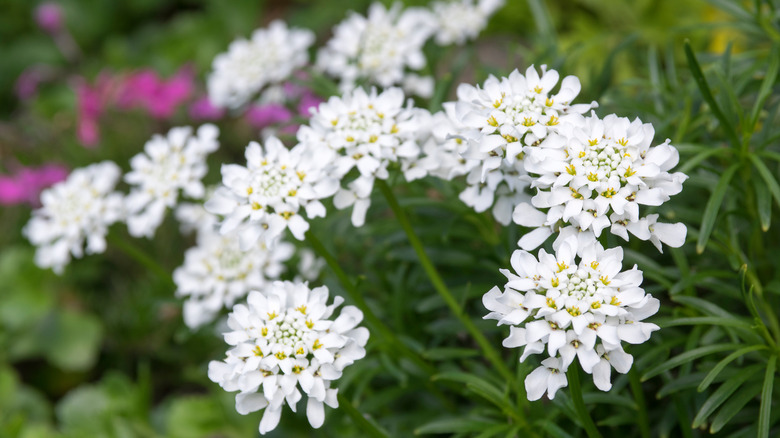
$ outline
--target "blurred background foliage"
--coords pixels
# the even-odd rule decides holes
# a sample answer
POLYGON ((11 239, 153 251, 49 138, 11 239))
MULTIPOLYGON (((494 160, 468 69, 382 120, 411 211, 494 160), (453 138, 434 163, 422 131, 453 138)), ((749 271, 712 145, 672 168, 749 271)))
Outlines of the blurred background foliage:
MULTIPOLYGON (((780 205, 777 71, 778 15, 775 2, 714 0, 561 1, 509 0, 477 42, 461 49, 427 47, 431 71, 449 86, 540 64, 581 77, 581 102, 599 99, 602 114, 616 113, 655 124, 657 142, 670 137, 681 152, 680 170, 692 175, 683 192, 658 211, 669 220, 683 220, 689 228, 688 244, 660 255, 645 241, 627 244, 627 260, 645 270, 645 288, 664 303, 656 321, 663 327, 647 344, 634 348, 636 376, 615 376, 613 391, 606 395, 587 385, 585 398, 605 435, 702 436, 712 433, 747 437, 772 430, 780 411, 762 411, 780 400, 773 382, 780 335, 776 315, 780 292, 780 239, 776 205, 780 205), (683 45, 687 39, 702 71, 699 77, 683 45), (464 55, 469 63, 453 78, 453 68, 464 55)), ((236 415, 233 398, 207 379, 206 365, 226 351, 217 326, 190 332, 183 324, 170 279, 148 270, 112 242, 128 241, 126 231, 113 227, 107 254, 75 260, 61 277, 33 266, 33 250, 19 232, 30 216, 30 206, 0 208, 0 390, 0 437, 254 437, 260 415, 236 415)), ((234 39, 277 18, 316 31, 319 46, 350 8, 364 13, 370 1, 272 0, 63 0, 58 2, 79 52, 67 57, 33 19, 36 1, 2 0, 0 11, 0 173, 52 161, 73 168, 112 158, 124 169, 151 135, 191 122, 183 108, 166 120, 154 120, 141 111, 109 111, 100 118, 101 140, 96 148, 85 149, 76 137, 77 101, 74 88, 80 79, 93 83, 102 72, 125 73, 149 67, 167 79, 185 65, 195 72, 201 92, 212 59, 234 39), (31 99, 19 99, 13 90, 20 75, 34 65, 52 71, 31 99)), ((376 198, 367 227, 355 230, 344 213, 330 208, 328 218, 312 223, 315 234, 332 237, 326 242, 379 316, 437 368, 439 393, 422 389, 430 377, 369 341, 369 356, 346 371, 338 386, 359 408, 395 436, 441 433, 465 436, 513 436, 519 430, 491 396, 505 387, 429 285, 410 246, 382 199, 376 198)), ((474 320, 486 313, 479 299, 492 285, 504 283, 497 269, 506 266, 522 229, 497 226, 488 213, 478 214, 456 201, 459 184, 430 180, 396 188, 431 256, 474 320)), ((524 410, 539 436, 581 436, 571 401, 562 393, 552 402, 534 403, 524 410)), ((311 431, 303 415, 285 415, 273 436, 362 436, 343 410, 328 410, 324 429, 311 431)), ((151 254, 171 273, 192 241, 180 236, 171 217, 152 241, 140 240, 131 251, 151 254)), ((218 163, 240 161, 245 144, 257 134, 247 125, 229 118, 220 123, 222 148, 213 161, 207 183, 218 182, 218 163)), ((517 351, 505 351, 506 360, 522 377, 534 365, 517 363, 517 351)), ((498 347, 506 331, 477 321, 498 347)), ((342 295, 337 279, 326 271, 320 280, 342 295)), ((507 401, 517 409, 527 404, 520 399, 507 401)), ((407 5, 425 5, 425 0, 408 0, 407 5)))

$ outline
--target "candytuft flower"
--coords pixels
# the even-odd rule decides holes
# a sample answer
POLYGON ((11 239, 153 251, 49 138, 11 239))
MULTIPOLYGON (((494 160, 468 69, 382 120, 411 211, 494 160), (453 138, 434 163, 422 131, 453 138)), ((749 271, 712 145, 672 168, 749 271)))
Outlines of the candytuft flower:
POLYGON ((287 227, 298 240, 302 240, 310 224, 301 216, 301 207, 309 218, 324 217, 327 212, 320 200, 332 196, 338 189, 338 181, 324 168, 330 161, 330 151, 313 149, 300 145, 288 150, 277 138, 271 137, 265 143, 265 148, 256 142, 251 142, 245 152, 247 167, 233 164, 222 166, 223 184, 204 205, 209 212, 226 217, 219 228, 222 234, 230 233, 242 224, 246 224, 239 237, 241 248, 245 250, 251 247, 262 237, 266 245, 270 245, 287 227))
POLYGON ((113 191, 121 172, 117 165, 107 160, 100 163, 74 170, 65 181, 58 183, 41 193, 41 208, 33 212, 33 216, 25 227, 23 233, 37 248, 35 259, 36 264, 43 268, 51 268, 59 275, 70 261, 72 255, 77 258, 82 258, 84 251, 83 246, 86 239, 86 253, 91 254, 104 252, 106 247, 105 237, 109 226, 123 217, 122 194, 113 191))
POLYGON ((253 34, 251 40, 239 39, 232 42, 227 53, 222 53, 214 59, 212 72, 208 79, 208 92, 211 103, 220 107, 238 108, 247 102, 266 85, 281 82, 292 74, 294 70, 306 64, 308 60, 308 49, 314 41, 314 34, 309 30, 293 28, 289 29, 283 21, 275 20, 266 28, 256 30, 253 34))
POLYGON ((621 271, 623 248, 604 249, 595 242, 585 248, 578 248, 577 237, 571 237, 562 242, 554 254, 549 254, 543 249, 539 250, 538 259, 524 250, 516 250, 511 257, 512 270, 502 270, 508 281, 502 291, 496 286, 484 295, 483 303, 490 312, 485 318, 497 320, 499 325, 510 325, 510 334, 502 343, 507 348, 523 347, 521 361, 534 354, 546 353, 549 357, 542 362, 542 366, 527 377, 525 383, 530 401, 540 398, 546 389, 551 399, 560 387, 566 386, 565 372, 576 357, 585 373, 593 374, 596 386, 603 390, 609 390, 609 364, 621 373, 626 373, 631 366, 632 357, 623 351, 621 343, 639 344, 646 341, 659 326, 641 321, 657 312, 660 302, 641 289, 642 273, 635 267, 627 271, 621 271))
POLYGON ((475 39, 486 26, 490 16, 504 5, 505 0, 447 0, 434 2, 432 6, 433 15, 436 19, 437 27, 434 40, 437 44, 442 46, 452 44, 463 45, 466 41, 475 39))
POLYGON ((538 146, 547 138, 548 134, 558 132, 572 114, 582 113, 596 106, 596 102, 589 104, 570 104, 582 88, 576 76, 567 76, 561 82, 559 92, 553 93, 559 78, 559 74, 543 65, 539 74, 533 66, 529 67, 524 75, 515 70, 507 77, 497 78, 492 76, 487 79, 481 88, 462 83, 457 89, 458 101, 446 104, 453 106, 452 112, 458 125, 453 133, 469 143, 463 157, 479 160, 482 165, 471 170, 467 177, 468 188, 460 195, 461 200, 479 212, 492 208, 495 219, 505 225, 510 223, 515 205, 531 200, 524 193, 531 183, 523 166, 523 159, 530 149, 538 146))
POLYGON ((217 139, 219 132, 217 126, 206 124, 199 127, 195 136, 190 127, 182 127, 172 128, 166 137, 156 135, 145 144, 144 151, 131 158, 132 171, 125 175, 125 180, 133 187, 126 199, 128 213, 127 222, 129 233, 136 237, 144 236, 151 238, 163 220, 166 208, 174 208, 177 202, 180 190, 190 198, 199 199, 203 197, 205 190, 201 180, 207 172, 206 158, 208 154, 216 150, 219 146, 217 139))
POLYGON ((312 427, 319 428, 324 422, 324 403, 334 408, 338 407, 337 389, 331 387, 331 382, 340 378, 343 369, 365 355, 365 345, 369 336, 368 330, 358 326, 363 317, 362 312, 354 306, 345 306, 333 320, 335 310, 344 300, 336 295, 332 304, 327 304, 329 291, 326 286, 310 289, 306 283, 278 282, 272 283, 261 292, 250 292, 247 305, 237 304, 228 319, 228 325, 232 331, 225 334, 225 341, 232 346, 224 361, 212 361, 209 365, 209 378, 228 391, 239 391, 236 397, 236 409, 241 415, 265 409, 259 428, 262 435, 278 426, 282 407, 286 402, 294 412, 302 397, 301 390, 308 396, 306 413, 312 427))
POLYGON ((341 181, 341 187, 334 197, 334 204, 339 210, 353 205, 352 224, 359 227, 364 224, 366 212, 370 204, 370 195, 376 178, 388 179, 388 166, 392 163, 400 164, 408 180, 421 177, 414 168, 420 153, 419 140, 427 136, 427 128, 430 115, 426 110, 412 107, 411 100, 404 106, 404 93, 398 88, 393 87, 378 94, 374 88, 368 93, 360 87, 341 97, 332 97, 313 111, 309 125, 302 126, 298 132, 298 142, 311 151, 326 151, 331 155, 327 160, 330 166, 329 173, 341 181))
POLYGON ((342 92, 350 91, 358 80, 365 79, 371 84, 387 88, 402 83, 407 68, 414 71, 422 69, 427 62, 421 48, 435 29, 434 18, 430 12, 421 8, 409 8, 402 10, 401 3, 395 3, 388 11, 382 3, 375 2, 370 7, 366 17, 352 12, 349 17, 335 27, 333 37, 318 53, 317 66, 326 73, 340 79, 342 92))
MULTIPOLYGON (((602 119, 593 114, 587 117, 572 115, 556 133, 552 134, 537 148, 530 149, 524 163, 525 170, 534 177, 532 185, 538 190, 529 205, 519 205, 514 212, 514 221, 521 225, 544 228, 549 236, 562 222, 598 237, 605 228, 628 241, 628 232, 643 240, 651 240, 661 251, 661 241, 678 248, 685 241, 685 225, 656 223, 657 215, 640 217, 640 205, 659 206, 681 190, 687 176, 679 172, 669 173, 679 160, 678 151, 667 141, 651 148, 654 132, 651 124, 610 115, 602 119), (541 210, 542 214, 534 213, 535 208, 541 210)), ((535 248, 528 239, 520 240, 520 246, 525 249, 535 248)), ((542 243, 537 238, 534 244, 542 243)))

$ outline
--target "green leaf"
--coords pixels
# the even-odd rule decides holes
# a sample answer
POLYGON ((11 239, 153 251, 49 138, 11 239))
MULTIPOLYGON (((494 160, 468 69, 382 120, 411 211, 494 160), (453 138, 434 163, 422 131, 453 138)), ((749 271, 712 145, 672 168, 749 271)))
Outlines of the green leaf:
POLYGON ((756 155, 751 154, 750 158, 756 168, 772 194, 778 206, 780 206, 780 186, 770 170, 769 170, 764 162, 756 155))
POLYGON ((201 436, 206 436, 219 430, 225 424, 220 405, 212 398, 203 396, 199 397, 186 397, 174 399, 169 409, 166 420, 166 436, 173 438, 181 438, 201 436))
POLYGON ((738 344, 717 344, 697 348, 683 353, 670 359, 669 360, 650 369, 642 377, 642 381, 645 381, 668 370, 708 355, 722 351, 733 350, 741 346, 738 344))
POLYGON ((441 348, 433 348, 428 350, 423 353, 423 357, 427 359, 436 361, 439 360, 446 360, 468 358, 480 355, 478 350, 466 348, 443 347, 441 348))
POLYGON ((774 380, 774 376, 776 368, 777 355, 773 355, 768 361, 761 395, 761 400, 759 417, 758 422, 758 438, 768 438, 770 431, 770 417, 772 405, 772 395, 774 380))
POLYGON ((657 321, 658 325, 663 328, 670 327, 688 325, 714 325, 726 327, 732 327, 746 329, 751 329, 751 324, 733 316, 727 317, 695 317, 681 318, 677 317, 667 318, 657 321))
POLYGON ((694 419, 692 425, 693 428, 698 428, 703 425, 711 414, 722 404, 747 380, 752 377, 754 372, 763 367, 762 363, 761 365, 750 367, 743 370, 738 374, 724 382, 703 404, 694 419))
POLYGON ((724 172, 720 178, 714 190, 707 203, 703 214, 701 227, 696 249, 698 253, 702 254, 712 232, 717 215, 730 182, 735 173, 740 167, 739 163, 735 163, 724 172))
POLYGON ((729 138, 733 148, 738 149, 740 146, 740 142, 734 129, 733 125, 730 120, 726 118, 715 100, 705 77, 688 41, 685 41, 684 48, 690 71, 704 99, 710 107, 712 112, 720 122, 729 138))
POLYGON ((697 390, 700 392, 704 391, 714 380, 726 366, 734 360, 750 352, 768 348, 764 345, 754 345, 743 348, 732 353, 715 365, 712 369, 701 382, 697 390))
MULTIPOLYGON (((448 417, 450 418, 439 419, 429 422, 415 429, 413 434, 417 435, 446 433, 471 432, 478 432, 495 425, 495 423, 483 420, 455 417, 448 417)), ((504 428, 509 427, 509 425, 503 424, 504 428)))
POLYGON ((763 81, 760 88, 751 114, 750 123, 750 130, 754 129, 758 119, 761 110, 772 91, 780 66, 780 48, 776 44, 768 57, 769 59, 769 64, 763 81))
POLYGON ((751 178, 756 192, 757 209, 758 211, 762 231, 766 232, 770 228, 772 211, 772 196, 767 186, 757 178, 751 178))
POLYGON ((710 433, 717 433, 751 400, 760 393, 762 385, 758 384, 748 384, 741 387, 739 391, 725 402, 722 407, 713 418, 710 428, 710 433))
POLYGON ((88 369, 93 365, 96 359, 102 335, 102 328, 99 320, 92 315, 65 310, 56 316, 53 324, 44 324, 41 333, 45 356, 53 364, 64 370, 76 371, 88 369))
POLYGON ((432 380, 444 380, 456 382, 465 383, 468 389, 481 396, 501 409, 506 413, 512 415, 516 415, 514 405, 503 392, 487 381, 474 375, 461 372, 447 372, 432 376, 432 380))

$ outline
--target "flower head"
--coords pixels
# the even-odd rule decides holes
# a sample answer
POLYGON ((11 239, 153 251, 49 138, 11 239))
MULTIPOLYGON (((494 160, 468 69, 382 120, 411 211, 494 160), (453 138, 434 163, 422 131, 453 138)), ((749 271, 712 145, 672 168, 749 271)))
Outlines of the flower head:
POLYGON ((216 150, 219 146, 217 139, 219 132, 217 127, 210 124, 200 126, 195 136, 190 127, 179 127, 171 129, 166 137, 156 135, 145 144, 144 151, 131 158, 132 171, 125 175, 125 181, 133 187, 126 200, 128 213, 127 222, 130 234, 137 237, 144 236, 151 238, 163 220, 166 208, 173 208, 177 203, 180 189, 190 198, 199 199, 203 197, 205 190, 201 180, 207 172, 206 158, 208 154, 216 150))
POLYGON ((241 247, 248 250, 261 236, 268 246, 287 228, 301 241, 310 224, 302 217, 301 208, 311 218, 325 216, 326 210, 320 200, 333 195, 338 188, 338 180, 328 173, 324 167, 329 161, 329 151, 310 149, 301 144, 289 150, 276 137, 270 137, 263 148, 258 142, 251 142, 246 150, 247 167, 233 164, 222 166, 223 183, 205 205, 208 211, 226 217, 219 230, 224 234, 231 232, 243 223, 248 226, 240 235, 241 247))
POLYGON ((87 167, 74 170, 65 181, 58 183, 41 193, 41 208, 33 212, 33 216, 23 230, 24 234, 37 248, 35 259, 37 265, 43 268, 51 268, 57 273, 61 273, 70 260, 72 255, 77 258, 83 257, 83 246, 86 239, 86 253, 101 253, 105 251, 106 245, 105 237, 109 226, 123 217, 122 195, 113 191, 121 172, 118 166, 112 162, 106 161, 87 167))
POLYGON ((220 54, 214 59, 212 72, 208 79, 208 89, 210 100, 215 106, 237 108, 251 99, 253 95, 267 85, 283 81, 292 74, 294 70, 304 65, 308 60, 308 48, 314 41, 314 33, 308 30, 293 28, 289 29, 283 21, 275 20, 266 28, 256 30, 253 34, 251 40, 239 39, 232 42, 227 53, 220 54))
POLYGON ((345 306, 333 320, 335 310, 344 300, 335 296, 333 304, 327 305, 329 290, 324 286, 312 289, 305 283, 281 282, 272 283, 261 292, 253 291, 248 295, 248 305, 237 304, 227 320, 231 331, 225 334, 225 341, 232 346, 224 361, 212 361, 209 365, 209 378, 228 391, 240 391, 236 398, 236 410, 243 415, 266 408, 259 426, 261 435, 274 429, 279 422, 282 406, 286 402, 294 412, 298 402, 302 397, 301 390, 308 396, 307 413, 310 424, 318 429, 324 422, 324 404, 338 408, 337 389, 331 388, 331 382, 339 378, 344 368, 365 355, 365 345, 369 336, 368 330, 357 326, 362 320, 362 312, 354 306, 345 306))
POLYGON ((486 26, 490 16, 504 5, 504 0, 475 0, 455 0, 435 1, 432 6, 433 12, 438 27, 435 34, 435 42, 441 46, 452 44, 462 45, 468 40, 475 39, 486 26))
POLYGON ((328 74, 340 78, 342 91, 350 91, 358 80, 365 79, 371 84, 388 87, 401 83, 404 78, 406 68, 419 71, 427 63, 421 48, 435 29, 433 16, 429 11, 419 8, 409 8, 402 10, 401 3, 395 3, 388 11, 382 3, 375 2, 370 7, 366 17, 353 12, 349 17, 334 28, 334 36, 318 54, 317 66, 328 74))
POLYGON ((643 240, 653 239, 659 249, 661 240, 677 247, 684 243, 685 225, 655 224, 656 215, 652 219, 640 217, 639 205, 659 206, 681 190, 687 176, 681 173, 668 173, 678 162, 679 156, 676 149, 667 141, 657 146, 650 147, 655 132, 651 124, 610 115, 601 120, 594 114, 588 117, 573 115, 566 124, 548 138, 537 148, 530 149, 524 162, 525 170, 534 177, 532 186, 538 189, 531 202, 533 208, 541 209, 545 215, 540 225, 541 216, 528 213, 532 210, 528 205, 518 206, 514 216, 517 223, 528 226, 556 227, 561 223, 572 225, 580 230, 591 232, 597 238, 605 228, 628 240, 628 231, 643 240))
POLYGON ((368 93, 360 87, 341 97, 332 97, 315 110, 308 126, 302 126, 298 132, 298 141, 310 150, 327 152, 331 155, 327 161, 331 167, 330 174, 341 180, 342 186, 334 198, 334 205, 341 209, 354 205, 352 219, 354 226, 362 226, 370 203, 370 195, 376 178, 387 179, 389 164, 399 163, 409 179, 420 152, 419 140, 427 135, 426 122, 430 116, 427 111, 411 107, 411 102, 404 107, 404 93, 395 87, 378 94, 374 88, 368 93))
POLYGON ((447 104, 453 106, 453 113, 458 124, 456 134, 469 143, 464 158, 480 160, 481 166, 471 170, 467 178, 468 187, 460 196, 463 201, 480 212, 493 206, 493 214, 498 221, 506 225, 511 221, 513 207, 529 199, 523 192, 531 184, 523 165, 523 159, 530 149, 540 145, 550 133, 558 132, 572 114, 582 113, 593 107, 597 103, 571 105, 572 101, 579 93, 581 87, 578 79, 572 75, 564 78, 557 93, 553 93, 560 75, 542 65, 541 76, 533 66, 529 67, 524 75, 515 70, 509 76, 499 79, 492 76, 487 79, 481 88, 462 83, 458 88, 458 101, 447 104))
MULTIPOLYGON (((510 335, 502 342, 506 348, 523 347, 522 362, 531 354, 546 353, 556 363, 542 366, 564 373, 576 357, 585 373, 593 374, 599 388, 605 389, 604 377, 608 372, 601 360, 614 352, 625 362, 621 343, 639 344, 646 341, 659 326, 641 321, 657 312, 660 303, 641 288, 642 272, 635 268, 622 272, 623 248, 604 249, 596 243, 579 250, 576 238, 572 237, 563 242, 553 255, 541 249, 537 258, 523 250, 514 251, 511 260, 512 270, 501 270, 508 280, 503 291, 496 286, 483 296, 483 303, 490 312, 485 318, 497 320, 499 325, 510 324, 510 335)), ((550 399, 561 385, 548 386, 550 375, 540 372, 531 373, 526 380, 530 400, 538 399, 543 393, 542 387, 550 388, 550 399)), ((615 369, 624 373, 629 370, 619 364, 615 369)))

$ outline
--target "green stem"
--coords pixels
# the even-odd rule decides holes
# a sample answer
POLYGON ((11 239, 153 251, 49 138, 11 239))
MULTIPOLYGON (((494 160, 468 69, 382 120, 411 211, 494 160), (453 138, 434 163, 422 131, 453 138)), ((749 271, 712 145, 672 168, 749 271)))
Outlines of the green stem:
POLYGON ((340 408, 344 409, 346 412, 355 422, 359 426, 370 436, 377 438, 389 438, 388 434, 380 429, 374 422, 370 421, 359 411, 354 407, 347 397, 343 396, 340 392, 337 395, 340 408))
POLYGON ((518 391, 524 390, 518 386, 514 374, 510 371, 497 351, 467 315, 456 299, 447 287, 428 256, 419 238, 414 231, 407 216, 401 207, 392 191, 385 181, 377 179, 375 183, 386 198, 397 219, 406 233, 408 238, 418 257, 422 266, 433 286, 454 314, 460 321, 478 344, 487 358, 510 385, 518 391))
POLYGON ((634 396, 635 402, 637 406, 638 422, 642 438, 650 438, 651 434, 644 393, 642 387, 639 376, 634 367, 632 367, 629 372, 629 378, 631 390, 634 396))
POLYGON ((601 435, 595 425, 585 405, 579 378, 580 367, 578 362, 574 361, 570 366, 567 372, 568 384, 576 412, 589 438, 601 438, 601 435))
POLYGON ((162 267, 157 261, 136 245, 126 239, 120 238, 113 234, 109 234, 107 238, 111 246, 114 246, 158 276, 163 282, 173 289, 177 286, 173 281, 171 272, 162 267))
POLYGON ((398 351, 409 359, 430 376, 437 373, 436 369, 424 360, 420 355, 413 351, 402 342, 398 338, 391 329, 384 324, 373 312, 357 289, 355 285, 341 267, 335 258, 311 231, 306 231, 306 240, 317 254, 324 259, 339 280, 346 292, 352 300, 363 313, 367 321, 375 331, 378 331, 382 338, 390 342, 398 351))

